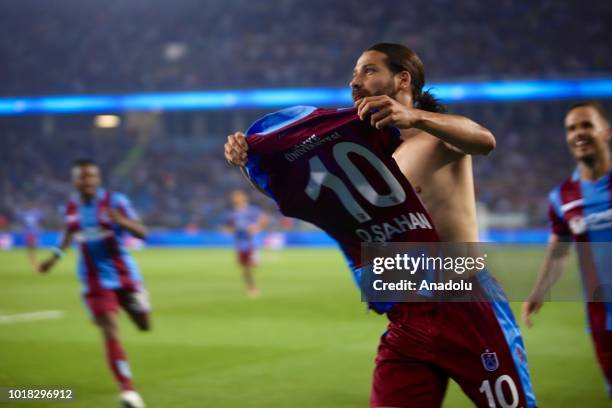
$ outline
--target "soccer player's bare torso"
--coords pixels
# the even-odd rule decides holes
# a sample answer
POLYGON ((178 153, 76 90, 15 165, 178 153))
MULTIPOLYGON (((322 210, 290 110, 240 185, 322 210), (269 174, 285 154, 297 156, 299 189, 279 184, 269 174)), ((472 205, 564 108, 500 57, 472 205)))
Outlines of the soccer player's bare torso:
POLYGON ((443 141, 425 132, 410 130, 402 133, 403 142, 394 153, 394 157, 400 169, 419 194, 430 214, 433 220, 441 240, 447 242, 478 242, 478 232, 471 156, 452 150, 443 141))

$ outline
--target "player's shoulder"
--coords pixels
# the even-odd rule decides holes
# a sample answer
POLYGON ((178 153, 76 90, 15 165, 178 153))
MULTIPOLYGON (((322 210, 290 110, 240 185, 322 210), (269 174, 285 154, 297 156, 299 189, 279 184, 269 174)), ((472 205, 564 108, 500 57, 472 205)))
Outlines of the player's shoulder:
POLYGON ((553 189, 549 191, 548 196, 549 203, 553 205, 555 207, 561 207, 562 203, 561 194, 562 185, 563 186, 569 179, 570 178, 566 179, 562 182, 556 185, 553 189))
POLYGON ((554 206, 560 208, 562 205, 562 191, 569 186, 575 184, 579 179, 579 174, 577 168, 571 175, 556 185, 553 189, 549 191, 548 198, 550 203, 554 206))
POLYGON ((128 197, 125 193, 117 191, 109 190, 108 190, 107 194, 108 194, 110 198, 110 202, 112 206, 117 206, 129 204, 130 201, 128 197))
POLYGON ((79 196, 75 193, 71 193, 67 198, 65 202, 64 201, 64 206, 65 208, 76 207, 80 204, 80 200, 79 196))
POLYGON ((564 179, 553 188, 549 193, 549 197, 552 195, 559 195, 563 189, 570 185, 574 184, 580 181, 580 177, 578 169, 577 168, 571 173, 572 174, 564 179))
POLYGON ((80 203, 80 199, 76 193, 71 193, 67 198, 65 202, 57 207, 57 211, 61 214, 67 217, 66 220, 68 222, 73 222, 78 216, 79 209, 80 203))

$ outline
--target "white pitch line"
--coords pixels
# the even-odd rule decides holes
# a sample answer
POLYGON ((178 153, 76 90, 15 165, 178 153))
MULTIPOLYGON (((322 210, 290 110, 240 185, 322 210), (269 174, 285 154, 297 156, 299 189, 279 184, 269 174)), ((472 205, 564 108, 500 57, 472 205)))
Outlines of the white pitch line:
POLYGON ((31 321, 44 320, 58 319, 64 317, 64 312, 57 310, 49 310, 47 311, 42 311, 23 313, 8 315, 0 315, 0 324, 8 324, 31 321))

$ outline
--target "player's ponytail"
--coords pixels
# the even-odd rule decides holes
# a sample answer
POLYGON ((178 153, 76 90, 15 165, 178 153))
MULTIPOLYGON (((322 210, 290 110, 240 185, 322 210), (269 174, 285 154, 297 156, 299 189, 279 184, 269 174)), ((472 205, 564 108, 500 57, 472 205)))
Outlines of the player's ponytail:
POLYGON ((414 106, 415 108, 427 111, 439 113, 446 113, 447 111, 446 106, 429 91, 424 91, 419 94, 414 102, 414 106))
POLYGON ((409 72, 411 79, 411 91, 414 108, 435 112, 442 113, 446 112, 445 106, 428 91, 422 91, 425 84, 425 75, 424 64, 416 53, 409 48, 400 44, 388 43, 379 43, 370 47, 365 51, 376 51, 385 54, 387 67, 395 74, 405 71, 409 72))

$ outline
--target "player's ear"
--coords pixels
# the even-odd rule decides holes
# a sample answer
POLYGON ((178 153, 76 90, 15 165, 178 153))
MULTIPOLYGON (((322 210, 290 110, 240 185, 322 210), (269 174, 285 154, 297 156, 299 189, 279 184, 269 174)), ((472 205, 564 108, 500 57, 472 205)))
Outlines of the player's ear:
POLYGON ((402 91, 406 91, 406 92, 410 91, 411 85, 411 76, 409 72, 407 71, 402 71, 397 75, 398 83, 398 89, 402 91))

